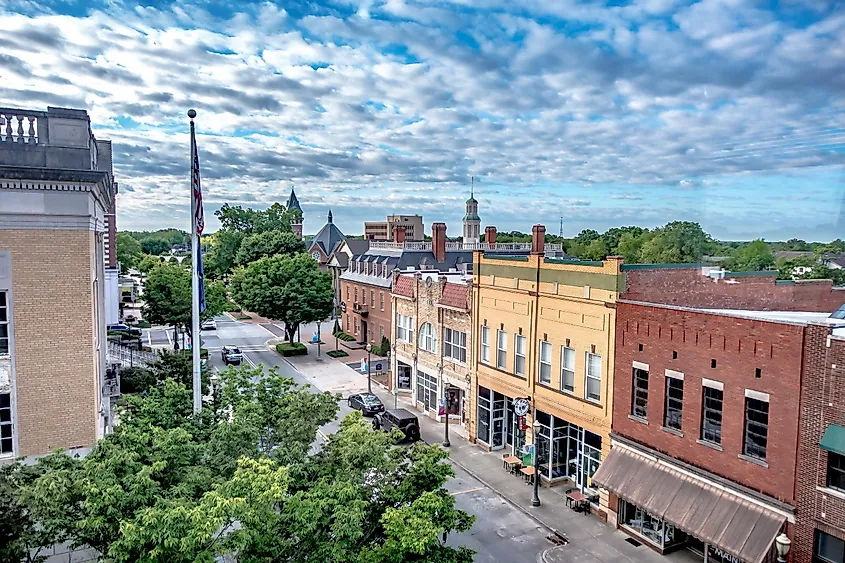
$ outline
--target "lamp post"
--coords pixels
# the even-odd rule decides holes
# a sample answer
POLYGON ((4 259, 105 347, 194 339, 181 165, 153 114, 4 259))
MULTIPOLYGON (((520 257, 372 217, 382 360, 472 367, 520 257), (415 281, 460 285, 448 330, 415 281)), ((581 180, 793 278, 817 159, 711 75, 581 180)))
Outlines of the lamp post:
POLYGON ((541 504, 539 497, 539 480, 540 476, 539 471, 539 441, 538 439, 541 426, 539 420, 535 419, 532 425, 533 433, 533 439, 534 445, 533 450, 534 464, 533 487, 532 507, 539 507, 541 504))
POLYGON ((367 365, 368 387, 368 392, 372 394, 371 381, 371 369, 370 364, 372 345, 369 343, 366 344, 367 356, 367 365))
POLYGON ((451 445, 449 435, 449 419, 450 399, 450 395, 448 387, 444 385, 445 397, 444 396, 445 414, 445 429, 444 440, 442 444, 445 447, 450 447, 451 445))
POLYGON ((778 563, 786 563, 788 554, 790 550, 791 546, 791 541, 785 533, 781 533, 775 540, 776 547, 777 553, 777 559, 778 563))

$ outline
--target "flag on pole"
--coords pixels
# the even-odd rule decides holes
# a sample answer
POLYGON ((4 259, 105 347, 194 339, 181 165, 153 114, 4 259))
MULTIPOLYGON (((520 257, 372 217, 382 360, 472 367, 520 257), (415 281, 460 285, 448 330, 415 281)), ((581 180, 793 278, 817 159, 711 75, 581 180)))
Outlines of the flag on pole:
POLYGON ((192 155, 193 162, 192 167, 192 202, 193 222, 197 245, 194 251, 197 255, 196 266, 196 274, 198 278, 199 307, 201 312, 206 311, 206 306, 204 292, 204 273, 202 264, 201 237, 204 227, 204 215, 202 203, 202 197, 200 175, 200 167, 193 123, 191 121, 191 133, 192 155))

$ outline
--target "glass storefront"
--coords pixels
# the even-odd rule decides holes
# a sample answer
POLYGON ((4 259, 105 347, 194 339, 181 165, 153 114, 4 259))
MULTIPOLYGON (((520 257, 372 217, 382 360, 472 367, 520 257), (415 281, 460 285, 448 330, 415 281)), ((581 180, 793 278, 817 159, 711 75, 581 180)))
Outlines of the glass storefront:
MULTIPOLYGON (((514 442, 519 442, 519 434, 515 432, 516 423, 513 417, 511 408, 512 400, 507 396, 479 385, 478 390, 477 425, 476 436, 478 440, 490 446, 491 450, 503 449, 507 445, 511 445, 516 450, 517 446, 514 442)), ((522 435, 524 444, 524 431, 522 435)), ((517 448, 522 448, 520 443, 517 448)))
POLYGON ((537 446, 540 458, 540 471, 545 478, 554 481, 568 478, 581 491, 592 492, 592 478, 601 463, 601 450, 602 440, 600 436, 567 421, 538 410, 535 415, 541 426, 537 439, 537 446))
POLYGON ((396 385, 399 390, 411 390, 412 370, 411 366, 401 361, 397 360, 397 378, 396 385))
POLYGON ((646 541, 664 550, 684 545, 687 540, 687 535, 670 524, 652 515, 631 503, 620 499, 619 523, 646 541))
POLYGON ((435 411, 438 406, 437 378, 424 372, 418 370, 417 375, 417 403, 422 405, 426 411, 435 411))

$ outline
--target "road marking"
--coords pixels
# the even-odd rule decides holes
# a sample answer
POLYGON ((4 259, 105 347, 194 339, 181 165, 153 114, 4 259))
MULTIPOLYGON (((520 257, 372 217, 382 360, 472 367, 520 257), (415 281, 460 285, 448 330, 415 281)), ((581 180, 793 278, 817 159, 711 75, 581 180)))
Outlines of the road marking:
POLYGON ((151 336, 152 329, 147 329, 147 334, 148 344, 151 348, 152 347, 151 336))
POLYGON ((261 324, 256 324, 256 326, 258 326, 273 336, 278 338, 279 336, 274 333, 270 330, 261 324))
POLYGON ((321 429, 318 428, 317 430, 317 434, 325 441, 329 441, 329 440, 328 436, 324 433, 323 433, 321 429))
POLYGON ((479 491, 484 490, 487 488, 482 486, 482 487, 473 488, 468 490, 461 491, 449 493, 453 496, 479 491))
POLYGON ((255 363, 245 354, 242 354, 243 357, 252 368, 256 368, 257 367, 255 363))
POLYGON ((169 346, 172 346, 173 342, 172 338, 169 331, 167 330, 164 331, 167 337, 169 346))

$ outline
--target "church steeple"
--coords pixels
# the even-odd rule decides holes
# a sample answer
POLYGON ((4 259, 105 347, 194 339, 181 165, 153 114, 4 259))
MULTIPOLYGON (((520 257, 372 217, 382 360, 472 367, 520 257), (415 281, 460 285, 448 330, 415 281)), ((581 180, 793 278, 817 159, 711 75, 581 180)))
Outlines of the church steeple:
POLYGON ((463 243, 480 243, 480 227, 481 221, 478 215, 478 202, 474 197, 474 179, 472 177, 471 192, 470 198, 466 202, 466 214, 463 219, 463 243))
POLYGON ((329 210, 328 215, 328 223, 333 223, 333 217, 332 212, 333 211, 329 210))
POLYGON ((289 211, 294 211, 294 217, 291 218, 291 230, 298 238, 302 239, 303 225, 303 217, 304 215, 292 185, 290 195, 285 208, 289 211))

